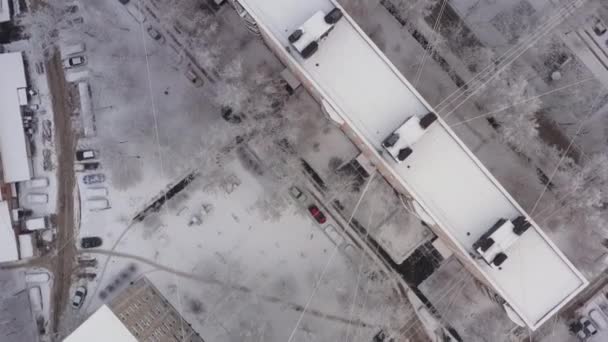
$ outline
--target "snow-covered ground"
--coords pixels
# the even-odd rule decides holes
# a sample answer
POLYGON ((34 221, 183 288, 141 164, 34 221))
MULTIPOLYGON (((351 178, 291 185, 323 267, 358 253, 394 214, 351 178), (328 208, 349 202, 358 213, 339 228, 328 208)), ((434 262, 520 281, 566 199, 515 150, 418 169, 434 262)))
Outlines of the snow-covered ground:
MULTIPOLYGON (((147 35, 146 29, 151 20, 140 26, 117 0, 87 3, 82 9, 88 35, 76 34, 68 39, 87 43, 87 66, 97 127, 97 137, 79 140, 79 147, 98 149, 105 181, 97 186, 108 187, 110 209, 92 212, 83 194, 88 186, 78 176, 79 224, 78 237, 97 236, 103 238, 103 246, 88 253, 99 261, 94 281, 77 280, 74 284, 87 284, 89 295, 81 311, 67 310, 65 332, 69 332, 130 280, 145 273, 205 339, 220 341, 286 341, 294 331, 294 340, 368 340, 381 329, 392 331, 412 317, 410 306, 392 287, 394 283, 383 275, 356 249, 346 252, 336 246, 306 211, 304 204, 290 205, 279 219, 267 220, 255 203, 268 189, 235 160, 223 165, 222 176, 211 179, 205 172, 164 205, 158 213, 151 213, 140 223, 131 220, 168 186, 200 166, 200 160, 210 153, 207 143, 221 138, 220 130, 230 125, 222 120, 214 98, 214 84, 208 80, 199 88, 193 86, 183 74, 183 69, 172 62, 168 44, 158 44, 147 35), (119 275, 133 263, 136 270, 125 279, 119 275)), ((336 129, 329 128, 310 135, 309 159, 326 165, 332 157, 349 158, 353 146, 336 129), (328 153, 334 144, 341 144, 342 149, 328 153)), ((251 57, 244 61, 245 68, 255 69, 261 64, 280 72, 281 65, 261 43, 246 32, 236 13, 224 7, 221 18, 227 21, 241 40, 249 40, 241 53, 251 57)), ((303 107, 315 111, 315 116, 327 124, 316 104, 307 102, 303 107)), ((324 125, 317 121, 304 128, 311 127, 324 125)))
POLYGON ((50 297, 50 286, 52 281, 46 271, 33 268, 27 271, 21 270, 11 270, 5 269, 0 272, 0 340, 7 342, 38 341, 38 330, 48 330, 46 323, 48 321, 50 297), (37 326, 37 321, 40 317, 40 326, 37 326), (31 306, 30 303, 36 303, 31 306))
POLYGON ((444 320, 454 328, 465 340, 476 341, 507 341, 511 330, 516 326, 510 321, 501 305, 493 301, 483 287, 460 263, 457 259, 452 258, 447 261, 419 286, 420 290, 430 301, 444 320))

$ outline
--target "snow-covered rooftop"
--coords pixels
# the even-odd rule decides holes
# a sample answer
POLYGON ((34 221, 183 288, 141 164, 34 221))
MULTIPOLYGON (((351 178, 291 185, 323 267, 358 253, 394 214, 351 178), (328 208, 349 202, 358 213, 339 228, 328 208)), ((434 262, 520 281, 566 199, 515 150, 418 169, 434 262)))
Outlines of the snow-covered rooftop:
POLYGON ((11 221, 10 211, 8 206, 8 202, 4 201, 0 201, 0 262, 6 262, 18 260, 18 253, 16 239, 12 226, 11 221))
MULTIPOLYGON (((509 249, 507 259, 498 270, 468 256, 474 252, 473 245, 499 218, 513 219, 518 216, 528 216, 443 121, 439 118, 415 144, 413 153, 402 163, 398 164, 386 152, 382 157, 394 175, 412 194, 467 257, 521 317, 531 329, 536 329, 586 286, 588 282, 534 223, 509 249)), ((382 150, 381 142, 412 115, 421 116, 432 111, 430 106, 369 39, 346 13, 326 38, 319 43, 318 51, 308 59, 303 59, 294 49, 290 49, 290 56, 337 113, 377 151, 382 150)), ((289 0, 239 0, 263 29, 283 47, 289 47, 288 36, 319 9, 326 13, 338 5, 330 0, 311 0, 307 1, 289 0)))
POLYGON ((112 311, 108 306, 102 305, 99 309, 84 322, 63 341, 66 342, 106 342, 110 341, 115 342, 137 342, 137 340, 129 331, 126 327, 112 311))
POLYGON ((3 181, 8 183, 29 180, 31 177, 31 163, 28 156, 27 148, 20 107, 21 103, 18 89, 26 89, 26 83, 24 66, 22 54, 19 52, 11 53, 0 54, 0 158, 2 161, 3 181))
POLYGON ((0 23, 10 21, 10 15, 9 4, 9 0, 0 0, 0 23))

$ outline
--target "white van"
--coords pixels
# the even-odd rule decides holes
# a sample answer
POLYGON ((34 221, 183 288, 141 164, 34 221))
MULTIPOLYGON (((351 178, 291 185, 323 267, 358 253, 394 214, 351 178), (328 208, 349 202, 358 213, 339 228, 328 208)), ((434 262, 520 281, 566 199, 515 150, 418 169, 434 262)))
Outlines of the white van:
POLYGON ((62 59, 64 59, 72 55, 78 54, 82 54, 85 50, 85 44, 83 43, 75 43, 77 44, 72 44, 64 46, 61 47, 61 51, 62 59))
POLYGON ((103 210, 108 209, 110 208, 108 199, 102 198, 97 198, 95 199, 91 199, 87 200, 87 205, 90 211, 99 211, 103 210))
POLYGON ((88 188, 85 188, 85 197, 89 199, 102 197, 106 197, 108 195, 108 191, 107 188, 103 187, 92 187, 88 188))
POLYGON ((31 180, 27 181, 27 187, 31 189, 40 188, 45 188, 49 186, 49 179, 46 177, 39 177, 37 178, 32 178, 31 180))
POLYGON ((31 204, 44 204, 48 203, 48 195, 43 193, 28 193, 26 197, 27 202, 31 204))
POLYGON ((32 218, 28 219, 25 221, 25 225, 26 229, 30 231, 47 229, 47 221, 46 217, 41 217, 37 218, 32 218))

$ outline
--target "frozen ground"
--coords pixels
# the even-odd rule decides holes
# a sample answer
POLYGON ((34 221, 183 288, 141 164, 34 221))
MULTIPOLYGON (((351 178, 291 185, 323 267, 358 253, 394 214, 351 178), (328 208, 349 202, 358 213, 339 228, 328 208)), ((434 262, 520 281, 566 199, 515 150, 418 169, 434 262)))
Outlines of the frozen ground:
MULTIPOLYGON (((48 320, 49 290, 48 283, 26 283, 25 271, 21 270, 13 270, 3 269, 0 273, 0 341, 9 342, 38 341, 38 329, 36 323, 36 317, 42 314, 45 319, 44 322, 48 320), (40 304, 45 313, 30 307, 30 299, 28 289, 36 286, 40 287, 42 296, 40 304)), ((42 329, 46 328, 43 323, 42 329)))
MULTIPOLYGON (((202 159, 209 158, 208 142, 222 139, 218 130, 226 126, 213 99, 214 85, 208 81, 200 88, 193 87, 184 76, 182 66, 172 64, 168 44, 155 43, 116 0, 86 3, 82 8, 88 34, 69 37, 74 41, 83 40, 87 43, 88 70, 97 124, 97 138, 80 139, 79 146, 98 149, 106 181, 100 185, 108 188, 111 210, 91 211, 84 194, 86 186, 79 175, 80 223, 79 237, 100 236, 104 241, 100 249, 91 251, 99 263, 95 280, 88 282, 89 296, 81 311, 67 310, 63 333, 70 331, 121 287, 119 274, 133 262, 137 269, 129 279, 146 273, 205 339, 221 341, 287 341, 303 310, 303 318, 295 332, 295 340, 325 341, 342 339, 367 340, 381 328, 394 329, 411 317, 410 307, 397 296, 390 280, 374 272, 374 266, 368 263, 356 264, 324 234, 301 206, 292 205, 276 220, 264 221, 262 212, 254 208, 255 201, 268 190, 236 161, 224 164, 221 176, 216 178, 202 176, 165 204, 159 213, 148 215, 141 223, 132 223, 132 218, 149 204, 162 190, 199 166, 202 159), (322 280, 316 288, 317 278, 323 274, 322 280), (188 224, 202 219, 202 224, 188 224)), ((233 10, 220 14, 240 36, 250 40, 241 52, 252 57, 244 62, 244 69, 265 65, 278 73, 282 68, 260 41, 251 39, 233 10)), ((327 133, 307 135, 311 160, 326 165, 332 157, 349 157, 353 145, 336 139, 336 131, 329 127, 327 133), (345 146, 335 155, 326 153, 325 144, 345 146)), ((315 111, 313 118, 320 118, 319 108, 304 100, 304 107, 315 111)), ((323 126, 322 122, 312 122, 302 128, 323 126)), ((85 284, 85 280, 76 280, 73 284, 85 284)))
MULTIPOLYGON (((263 190, 254 178, 237 164, 227 166, 235 172, 228 184, 214 193, 204 191, 204 179, 196 181, 168 203, 167 208, 130 228, 113 252, 142 257, 146 262, 125 255, 113 258, 99 284, 102 291, 107 284, 113 282, 119 272, 131 262, 139 263, 139 274, 147 274, 205 338, 216 340, 248 340, 283 341, 290 334, 299 313, 311 294, 317 278, 329 261, 326 275, 311 303, 295 340, 334 340, 356 332, 369 337, 381 327, 397 325, 408 312, 407 307, 391 294, 390 281, 369 280, 371 269, 354 264, 325 236, 319 226, 303 212, 304 208, 292 206, 278 221, 263 221, 252 207, 263 190), (181 272, 176 278, 171 273, 155 272, 157 264, 181 272), (203 224, 188 225, 194 215, 202 217, 203 224), (359 293, 356 306, 351 303, 358 283, 359 293), (351 316, 360 323, 346 324, 351 316), (207 215, 202 208, 203 205, 211 209, 207 215)), ((101 303, 98 291, 90 300, 87 309, 89 313, 101 303)), ((112 245, 115 240, 107 230, 101 234, 106 244, 112 245)), ((103 264, 105 256, 92 252, 103 264)), ((104 228, 88 224, 89 230, 104 228)), ((97 288, 97 282, 91 282, 88 287, 97 288)))

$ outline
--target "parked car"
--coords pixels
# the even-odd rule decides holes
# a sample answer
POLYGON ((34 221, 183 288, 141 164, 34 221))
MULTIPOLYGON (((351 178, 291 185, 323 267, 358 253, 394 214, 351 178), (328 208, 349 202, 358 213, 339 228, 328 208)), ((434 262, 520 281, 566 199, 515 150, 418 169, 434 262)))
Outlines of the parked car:
POLYGON ((318 223, 322 224, 326 222, 326 217, 320 210, 316 205, 312 205, 308 207, 309 212, 318 223))
POLYGON ((95 151, 90 149, 85 149, 87 150, 78 150, 76 153, 76 159, 79 161, 94 159, 97 157, 97 153, 95 151))
POLYGON ((86 60, 84 56, 74 56, 68 58, 64 60, 63 64, 66 69, 82 66, 86 64, 86 60))
POLYGON ((223 106, 221 109, 221 115, 224 120, 231 123, 238 124, 242 122, 242 115, 237 114, 233 113, 233 109, 231 107, 227 106, 223 106))
POLYGON ((81 239, 81 247, 85 249, 98 247, 102 245, 103 240, 99 237, 93 236, 95 237, 85 237, 81 239))
POLYGON ((88 199, 87 201, 87 205, 90 211, 99 211, 111 208, 108 199, 104 198, 94 198, 92 199, 88 199))
POLYGON ((45 188, 49 186, 49 179, 46 177, 38 177, 36 178, 32 178, 31 180, 27 181, 27 187, 30 189, 41 188, 45 188))
POLYGON ((590 319, 586 317, 581 317, 579 321, 576 321, 570 324, 569 330, 577 336, 581 341, 585 341, 593 335, 597 334, 598 330, 597 326, 590 319))
POLYGON ((84 176, 83 178, 83 182, 88 185, 91 184, 96 184, 103 183, 105 180, 105 175, 103 174, 98 173, 96 174, 89 174, 84 176))
POLYGON ((86 47, 84 43, 73 43, 75 44, 66 45, 61 47, 61 54, 63 58, 66 58, 72 55, 80 54, 86 51, 86 47))
POLYGON ((28 203, 35 204, 44 204, 48 203, 48 195, 43 193, 28 193, 26 197, 28 203))
POLYGON ((608 322, 605 315, 601 310, 594 309, 589 311, 589 317, 598 328, 600 330, 602 330, 608 328, 608 322))
POLYGON ((601 36, 608 31, 608 29, 600 19, 597 19, 593 26, 593 29, 595 33, 597 36, 601 36))
POLYGON ((292 186, 289 191, 290 195, 297 201, 301 203, 302 203, 306 202, 307 198, 306 194, 297 187, 296 186, 292 186))
POLYGON ((25 228, 29 231, 39 230, 43 230, 48 228, 47 219, 46 217, 38 217, 36 218, 30 218, 26 220, 25 221, 25 228))
POLYGON ((87 288, 83 286, 78 286, 80 287, 77 287, 72 298, 72 306, 77 309, 81 307, 84 302, 85 299, 87 294, 87 288))
POLYGON ((78 163, 74 165, 74 170, 78 172, 94 170, 98 169, 100 164, 97 162, 86 162, 84 163, 78 163))
POLYGON ((158 42, 162 44, 163 43, 165 42, 164 36, 157 30, 154 27, 150 26, 147 28, 147 32, 150 37, 158 42))
POLYGON ((202 80, 193 69, 189 67, 185 72, 184 74, 189 81, 196 87, 199 87, 203 85, 203 81, 202 80))
POLYGON ((94 198, 105 197, 109 194, 107 188, 103 187, 91 187, 85 189, 85 193, 87 198, 94 198))
POLYGON ((78 6, 76 5, 67 5, 65 8, 65 12, 71 14, 73 14, 77 12, 78 10, 78 6))

